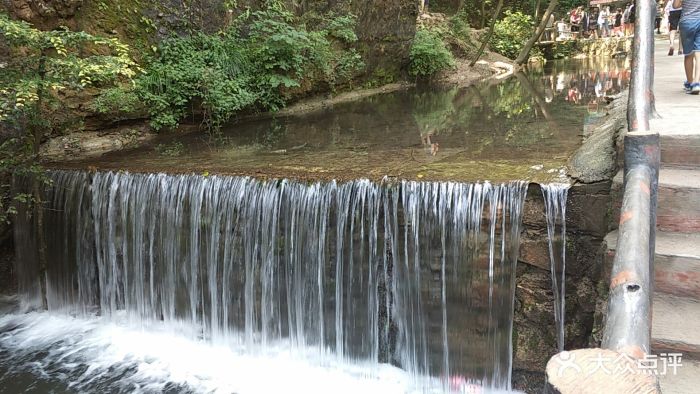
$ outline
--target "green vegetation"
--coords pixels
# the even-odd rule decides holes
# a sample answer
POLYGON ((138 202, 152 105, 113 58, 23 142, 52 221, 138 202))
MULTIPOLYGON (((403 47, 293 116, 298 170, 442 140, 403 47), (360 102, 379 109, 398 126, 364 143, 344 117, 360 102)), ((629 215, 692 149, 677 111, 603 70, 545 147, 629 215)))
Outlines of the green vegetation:
MULTIPOLYGON (((26 23, 12 20, 5 13, 0 13, 0 35, 2 39, 2 50, 8 52, 8 62, 3 64, 0 76, 0 126, 4 133, 0 151, 0 175, 6 180, 12 173, 43 181, 43 172, 38 162, 39 147, 44 137, 55 128, 63 109, 56 97, 71 91, 79 91, 88 87, 105 88, 132 80, 139 69, 129 56, 129 47, 115 39, 98 37, 82 32, 72 32, 66 29, 59 29, 51 31, 41 31, 26 23)), ((0 192, 0 220, 5 221, 14 210, 12 200, 24 202, 29 200, 27 195, 11 195, 8 189, 0 192)), ((33 199, 38 202, 40 197, 36 181, 33 199)), ((7 182, 3 182, 3 189, 9 187, 7 182)))
POLYGON ((495 23, 494 29, 494 33, 490 46, 492 50, 509 58, 513 59, 518 55, 524 44, 530 37, 535 27, 533 19, 530 15, 527 15, 520 12, 516 12, 506 11, 503 18, 495 23))
POLYGON ((110 116, 116 120, 120 120, 127 117, 131 114, 136 113, 142 110, 142 106, 139 98, 132 84, 124 86, 114 87, 107 88, 101 91, 98 97, 90 103, 89 108, 97 114, 110 116))
POLYGON ((150 112, 152 127, 157 130, 175 128, 194 106, 203 117, 205 129, 213 134, 238 111, 246 109, 259 110, 276 110, 284 106, 293 93, 305 83, 324 84, 330 88, 350 80, 363 65, 362 59, 351 45, 358 39, 354 32, 355 16, 330 17, 313 30, 308 29, 279 3, 271 2, 264 10, 242 13, 226 31, 211 35, 197 33, 187 37, 176 37, 164 41, 157 50, 158 56, 146 67, 146 71, 137 81, 137 92, 150 112))
POLYGON ((464 57, 470 57, 475 54, 477 47, 476 43, 473 42, 471 36, 471 29, 468 22, 468 17, 465 11, 461 11, 449 18, 448 23, 449 27, 443 35, 443 39, 451 46, 457 49, 464 57))
MULTIPOLYGON (((40 146, 44 138, 54 127, 57 116, 63 109, 57 99, 58 95, 91 87, 105 88, 130 81, 139 69, 129 56, 129 48, 116 39, 102 38, 82 32, 74 32, 64 29, 41 31, 26 23, 12 20, 5 13, 0 13, 1 51, 9 53, 8 63, 3 63, 0 75, 0 128, 3 133, 0 148, 0 176, 2 180, 0 194, 0 221, 7 222, 10 216, 17 213, 17 205, 33 205, 32 218, 35 222, 38 249, 39 277, 45 277, 47 266, 47 250, 44 233, 43 187, 48 181, 39 162, 40 146), (17 194, 10 190, 9 181, 13 174, 31 181, 31 192, 17 194)), ((41 280, 42 306, 47 307, 46 284, 41 280)))
POLYGON ((428 78, 433 76, 439 72, 453 67, 455 63, 453 56, 443 41, 439 32, 431 29, 419 29, 416 33, 413 44, 410 51, 410 71, 411 75, 422 78, 428 78))
POLYGON ((183 142, 176 141, 168 144, 158 144, 155 148, 155 150, 160 156, 175 157, 179 156, 186 151, 183 142))

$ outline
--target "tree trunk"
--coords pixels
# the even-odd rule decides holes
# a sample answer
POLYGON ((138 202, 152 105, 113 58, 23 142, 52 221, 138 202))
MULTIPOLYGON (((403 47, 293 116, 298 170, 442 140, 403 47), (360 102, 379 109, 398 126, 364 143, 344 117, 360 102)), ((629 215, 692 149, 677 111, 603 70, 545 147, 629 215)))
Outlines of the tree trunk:
POLYGON ((480 23, 480 29, 484 29, 486 23, 485 10, 485 1, 481 1, 480 18, 481 18, 480 23))
MULTIPOLYGON (((32 175, 32 192, 33 196, 34 212, 36 220, 36 238, 38 250, 39 278, 42 302, 42 307, 48 310, 47 291, 47 248, 44 229, 44 217, 42 185, 43 185, 43 174, 40 170, 36 170, 32 175)), ((44 84, 46 71, 46 55, 42 53, 38 66, 39 82, 37 90, 37 113, 33 116, 40 116, 45 94, 44 90, 45 88, 44 84)), ((39 164, 40 147, 43 136, 43 124, 40 122, 33 122, 33 136, 32 146, 34 163, 39 164)))
POLYGON ((539 15, 541 4, 541 0, 537 0, 534 12, 534 19, 537 20, 539 15))
POLYGON ((497 22, 499 14, 503 5, 503 0, 499 0, 496 8, 494 12, 489 31, 487 35, 483 41, 475 57, 471 63, 470 62, 470 67, 473 67, 482 55, 485 49, 492 37, 494 31, 495 23, 497 22))
POLYGON ((520 65, 524 64, 527 60, 530 52, 532 48, 544 31, 546 27, 547 22, 550 16, 558 4, 558 0, 550 0, 550 2, 542 17, 542 18, 537 28, 533 34, 530 38, 525 44, 515 61, 515 65, 520 65))

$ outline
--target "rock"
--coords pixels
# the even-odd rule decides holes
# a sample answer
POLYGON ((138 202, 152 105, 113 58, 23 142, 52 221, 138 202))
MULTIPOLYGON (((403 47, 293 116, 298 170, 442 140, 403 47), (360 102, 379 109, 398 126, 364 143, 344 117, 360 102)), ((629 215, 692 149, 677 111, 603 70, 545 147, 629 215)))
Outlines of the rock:
POLYGON ((568 163, 569 176, 582 183, 590 183, 611 180, 617 171, 617 138, 625 128, 625 113, 627 100, 627 96, 618 96, 608 107, 608 114, 601 123, 592 128, 580 148, 573 154, 568 163))
MULTIPOLYGON (((516 285, 516 302, 514 322, 514 368, 520 371, 541 372, 545 367, 547 360, 557 352, 556 329, 554 322, 554 300, 551 288, 551 277, 548 271, 525 264, 519 264, 516 285)), ((576 348, 586 346, 593 327, 593 316, 596 306, 596 290, 590 278, 584 277, 576 279, 572 277, 566 279, 565 318, 565 348, 576 348)))
POLYGON ((9 9, 12 14, 22 20, 44 26, 47 19, 56 18, 69 18, 75 15, 76 11, 82 6, 84 0, 11 0, 9 9))
POLYGON ((124 127, 117 127, 97 132, 93 131, 83 132, 74 132, 67 136, 58 137, 50 139, 42 145, 42 158, 47 161, 67 161, 99 156, 105 153, 119 150, 139 145, 151 140, 155 138, 156 134, 149 131, 149 128, 145 125, 133 125, 124 127))

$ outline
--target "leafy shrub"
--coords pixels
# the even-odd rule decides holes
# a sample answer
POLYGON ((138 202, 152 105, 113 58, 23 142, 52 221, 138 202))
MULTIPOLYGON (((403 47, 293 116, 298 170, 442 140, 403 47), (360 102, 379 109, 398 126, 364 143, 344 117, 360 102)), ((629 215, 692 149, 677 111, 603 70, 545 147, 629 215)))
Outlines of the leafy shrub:
POLYGON ((578 45, 579 42, 574 40, 567 41, 563 41, 555 42, 552 49, 552 59, 561 59, 570 57, 580 52, 580 49, 578 45))
POLYGON ((340 16, 332 17, 328 23, 326 29, 331 36, 340 40, 346 43, 352 43, 358 41, 358 38, 354 30, 356 23, 356 17, 353 15, 344 15, 340 16))
POLYGON ((465 11, 463 10, 449 18, 448 23, 449 29, 444 39, 453 46, 458 48, 465 56, 470 57, 476 52, 477 46, 472 40, 470 31, 471 31, 468 21, 468 17, 465 11))
POLYGON ((453 67, 455 62, 452 54, 448 49, 442 40, 439 33, 433 30, 421 29, 416 32, 413 44, 410 51, 410 74, 419 77, 430 77, 443 70, 453 67))
POLYGON ((535 27, 532 17, 518 11, 516 12, 506 11, 504 18, 496 22, 494 28, 494 33, 490 45, 492 50, 509 58, 514 59, 518 55, 524 44, 530 37, 535 27))
POLYGON ((140 111, 142 108, 141 103, 137 94, 133 89, 125 87, 113 87, 103 90, 100 94, 90 105, 90 109, 99 114, 112 116, 118 118, 140 111))
POLYGON ((346 45, 357 40, 353 30, 355 16, 347 16, 334 18, 319 26, 319 30, 310 31, 279 3, 271 1, 266 9, 253 12, 247 11, 237 18, 227 31, 213 35, 200 33, 187 37, 176 37, 163 42, 158 51, 159 57, 150 64, 145 73, 137 82, 139 93, 150 110, 152 127, 156 129, 174 128, 193 106, 200 109, 207 131, 215 133, 238 111, 247 108, 269 110, 276 110, 283 106, 295 88, 301 87, 302 81, 324 82, 332 87, 341 80, 347 80, 364 64, 356 51, 346 45))
POLYGON ((225 121, 235 111, 243 108, 255 102, 255 95, 247 87, 247 60, 244 54, 231 42, 216 36, 211 36, 199 33, 187 38, 174 38, 164 41, 159 48, 159 58, 150 64, 145 73, 137 81, 138 90, 150 113, 152 127, 157 130, 176 127, 178 123, 187 113, 190 103, 198 102, 205 117, 205 122, 209 127, 225 121))

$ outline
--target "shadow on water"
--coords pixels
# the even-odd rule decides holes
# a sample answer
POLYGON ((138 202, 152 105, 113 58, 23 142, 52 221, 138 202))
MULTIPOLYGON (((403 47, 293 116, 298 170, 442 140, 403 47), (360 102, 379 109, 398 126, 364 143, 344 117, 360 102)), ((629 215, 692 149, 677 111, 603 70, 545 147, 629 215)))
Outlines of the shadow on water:
POLYGON ((348 180, 363 177, 378 180, 386 176, 409 179, 465 181, 485 180, 504 181, 517 179, 545 182, 558 180, 568 158, 580 145, 583 125, 605 114, 605 96, 614 95, 627 87, 629 76, 624 59, 603 61, 573 60, 552 62, 499 83, 492 81, 469 87, 440 89, 413 89, 370 97, 356 102, 346 103, 305 115, 246 121, 226 127, 223 132, 223 143, 212 143, 200 134, 178 135, 164 133, 151 145, 138 149, 109 154, 97 159, 53 165, 62 168, 95 167, 99 169, 122 169, 136 172, 209 173, 317 180, 329 179, 348 180))

